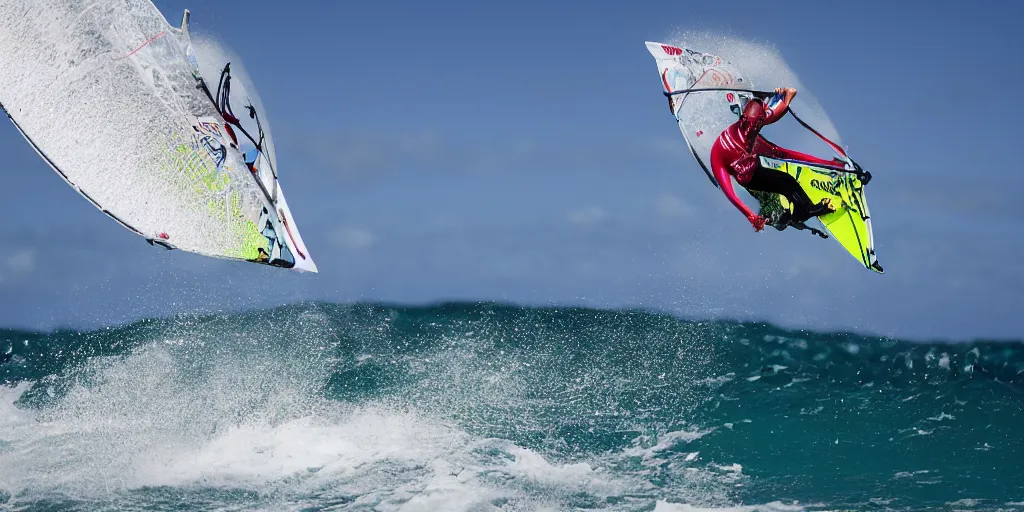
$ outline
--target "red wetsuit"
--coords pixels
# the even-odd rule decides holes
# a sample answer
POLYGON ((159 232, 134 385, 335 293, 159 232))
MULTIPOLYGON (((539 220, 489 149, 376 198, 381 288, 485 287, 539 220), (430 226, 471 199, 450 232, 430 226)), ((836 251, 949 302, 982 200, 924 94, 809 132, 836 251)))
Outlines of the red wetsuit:
MULTIPOLYGON (((748 105, 740 119, 728 127, 716 140, 711 151, 711 165, 713 173, 727 198, 752 222, 757 217, 736 195, 730 177, 735 177, 737 182, 746 187, 759 165, 756 156, 766 156, 775 158, 796 160, 814 164, 832 166, 843 165, 837 160, 827 161, 807 154, 782 148, 768 141, 759 134, 762 127, 777 121, 784 116, 788 108, 788 101, 776 102, 774 109, 764 106, 760 108, 751 108, 759 105, 748 105)), ((760 101, 751 99, 751 104, 760 101)))

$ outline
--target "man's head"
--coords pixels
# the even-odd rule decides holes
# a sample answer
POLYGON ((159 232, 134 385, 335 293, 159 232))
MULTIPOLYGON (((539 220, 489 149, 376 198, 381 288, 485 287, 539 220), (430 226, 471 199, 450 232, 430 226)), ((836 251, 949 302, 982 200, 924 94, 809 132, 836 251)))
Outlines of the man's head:
POLYGON ((746 135, 757 133, 763 125, 765 117, 765 108, 763 102, 757 98, 753 98, 746 102, 740 116, 740 126, 746 135))
POLYGON ((742 117, 749 119, 763 119, 765 112, 765 107, 763 101, 757 98, 755 98, 746 102, 743 108, 742 117))

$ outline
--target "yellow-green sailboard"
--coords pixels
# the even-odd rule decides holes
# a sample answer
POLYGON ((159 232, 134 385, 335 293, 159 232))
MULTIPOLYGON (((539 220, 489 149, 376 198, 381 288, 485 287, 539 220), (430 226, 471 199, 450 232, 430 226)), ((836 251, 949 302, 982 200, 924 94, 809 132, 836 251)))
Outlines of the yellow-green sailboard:
MULTIPOLYGON (((784 172, 793 176, 808 195, 813 203, 817 203, 826 198, 830 198, 835 211, 817 218, 833 238, 867 269, 880 273, 884 273, 876 258, 869 210, 864 193, 864 185, 858 175, 851 173, 796 161, 777 159, 761 156, 760 160, 764 167, 784 172)), ((792 206, 786 198, 775 194, 768 194, 779 201, 774 206, 780 206, 792 214, 792 206)), ((769 206, 764 200, 764 195, 758 194, 762 202, 762 212, 769 206)))

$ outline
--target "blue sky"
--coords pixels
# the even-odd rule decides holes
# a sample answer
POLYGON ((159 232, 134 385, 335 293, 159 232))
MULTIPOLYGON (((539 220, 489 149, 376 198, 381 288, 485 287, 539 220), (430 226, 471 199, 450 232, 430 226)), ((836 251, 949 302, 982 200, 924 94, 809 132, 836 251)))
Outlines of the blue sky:
POLYGON ((94 326, 172 312, 252 308, 310 299, 419 303, 443 300, 500 300, 538 304, 562 303, 662 308, 694 318, 724 317, 767 320, 784 325, 925 338, 1024 337, 1019 301, 1024 300, 1024 232, 1015 217, 1018 192, 1024 184, 1010 106, 1022 77, 1022 5, 1011 2, 934 2, 924 11, 896 2, 784 2, 682 3, 626 1, 600 3, 498 2, 315 2, 225 1, 201 4, 176 1, 155 2, 174 26, 189 7, 194 30, 214 35, 241 56, 260 93, 276 139, 282 184, 320 273, 308 275, 154 249, 98 212, 50 171, 8 122, 0 125, 0 140, 10 221, 0 226, 8 250, 0 259, 0 325, 21 327, 94 326), (853 156, 876 176, 868 190, 879 257, 888 272, 880 277, 864 270, 835 244, 796 231, 755 233, 690 159, 660 91, 657 72, 643 41, 670 41, 690 30, 707 31, 772 46, 825 109, 853 156))

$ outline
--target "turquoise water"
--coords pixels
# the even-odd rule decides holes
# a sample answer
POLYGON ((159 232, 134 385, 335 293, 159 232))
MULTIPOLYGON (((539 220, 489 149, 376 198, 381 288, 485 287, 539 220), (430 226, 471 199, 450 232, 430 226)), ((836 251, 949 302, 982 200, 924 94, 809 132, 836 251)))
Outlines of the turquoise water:
POLYGON ((761 324, 699 323, 645 312, 522 308, 485 304, 454 304, 418 308, 312 303, 244 314, 175 317, 96 331, 0 332, 0 411, 0 510, 518 510, 693 510, 698 507, 759 510, 1024 510, 1024 394, 1024 345, 1008 342, 929 344, 843 334, 792 332, 761 324))

